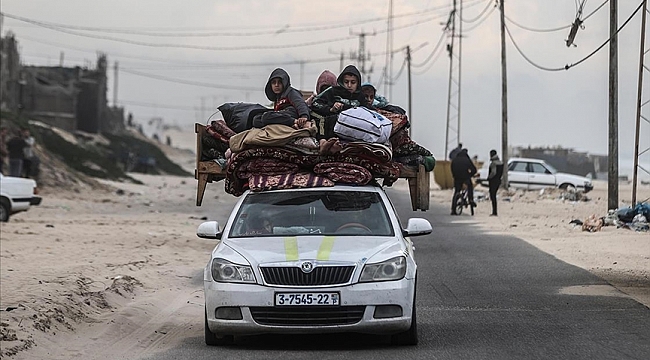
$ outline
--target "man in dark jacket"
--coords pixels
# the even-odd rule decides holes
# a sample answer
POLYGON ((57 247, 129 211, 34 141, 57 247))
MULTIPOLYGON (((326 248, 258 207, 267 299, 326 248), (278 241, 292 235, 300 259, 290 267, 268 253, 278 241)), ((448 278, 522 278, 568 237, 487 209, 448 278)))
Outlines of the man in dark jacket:
POLYGON ((453 149, 452 150, 449 155, 449 159, 452 160, 461 152, 462 148, 462 143, 459 143, 457 147, 453 149))
POLYGON ((361 106, 368 106, 365 95, 361 92, 361 75, 358 69, 353 65, 348 65, 337 78, 337 85, 328 89, 317 96, 312 104, 312 110, 322 116, 336 115, 342 111, 351 108, 361 106))
POLYGON ((266 112, 253 118, 253 126, 259 128, 263 127, 270 124, 281 124, 298 128, 303 128, 310 118, 310 112, 308 107, 300 92, 291 86, 289 74, 284 69, 276 68, 270 75, 265 88, 265 93, 268 99, 273 102, 274 107, 274 111, 266 112))
POLYGON ((473 195, 473 185, 471 179, 477 172, 476 168, 469 156, 467 149, 463 149, 451 160, 451 169, 454 180, 454 194, 452 198, 452 206, 451 215, 457 215, 455 208, 454 200, 461 190, 465 183, 467 186, 468 192, 467 192, 469 201, 472 206, 476 206, 473 195))
POLYGON ((501 179, 503 174, 504 166, 503 162, 499 158, 496 150, 491 150, 490 154, 489 174, 487 175, 489 186, 489 195, 492 207, 492 211, 491 216, 497 216, 497 191, 501 183, 501 179))
POLYGON ((28 145, 20 132, 16 132, 15 136, 9 140, 6 144, 9 160, 10 176, 17 177, 22 177, 24 154, 24 150, 28 145))

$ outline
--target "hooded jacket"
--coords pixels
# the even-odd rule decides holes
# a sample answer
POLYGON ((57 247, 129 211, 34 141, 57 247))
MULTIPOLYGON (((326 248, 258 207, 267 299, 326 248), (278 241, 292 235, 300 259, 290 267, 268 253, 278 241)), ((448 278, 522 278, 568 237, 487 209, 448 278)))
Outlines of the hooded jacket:
POLYGON ((335 102, 342 102, 344 105, 341 111, 354 107, 361 106, 368 106, 365 97, 361 91, 361 75, 358 69, 353 65, 348 65, 337 78, 337 85, 330 88, 318 95, 315 99, 312 105, 312 110, 323 116, 334 115, 330 110, 335 102), (356 77, 358 81, 357 89, 352 93, 345 88, 343 84, 343 79, 346 74, 352 75, 356 77))
POLYGON ((453 178, 456 182, 460 182, 465 181, 471 178, 478 171, 467 153, 466 149, 463 149, 452 159, 451 164, 451 169, 453 178))
POLYGON ((337 85, 338 80, 335 74, 328 70, 324 70, 317 79, 316 88, 315 94, 319 94, 321 92, 320 90, 323 85, 328 85, 332 87, 337 85))
POLYGON ((294 107, 299 117, 304 117, 308 119, 310 118, 309 113, 311 113, 300 92, 291 86, 289 74, 284 69, 276 68, 270 75, 265 88, 265 93, 268 99, 273 102, 275 111, 280 111, 285 109, 288 107, 294 107), (277 95, 274 93, 271 87, 271 80, 275 78, 280 78, 283 85, 283 90, 281 94, 277 95))

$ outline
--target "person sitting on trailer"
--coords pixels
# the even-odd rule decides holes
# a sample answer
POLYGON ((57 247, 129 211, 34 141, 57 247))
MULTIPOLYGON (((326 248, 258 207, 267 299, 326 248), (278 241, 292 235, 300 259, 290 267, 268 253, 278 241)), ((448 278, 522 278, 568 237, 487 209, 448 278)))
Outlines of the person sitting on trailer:
POLYGON ((351 108, 361 106, 367 107, 368 105, 365 97, 361 91, 361 75, 358 69, 353 65, 348 65, 341 73, 338 77, 336 86, 331 87, 317 96, 312 104, 312 110, 322 116, 338 115, 341 111, 351 108))
POLYGON ((253 127, 260 128, 270 124, 281 124, 293 127, 299 129, 310 127, 310 111, 300 92, 291 86, 289 74, 285 70, 277 67, 270 75, 265 88, 265 93, 268 99, 273 102, 274 107, 274 111, 270 111, 257 115, 253 119, 253 127))

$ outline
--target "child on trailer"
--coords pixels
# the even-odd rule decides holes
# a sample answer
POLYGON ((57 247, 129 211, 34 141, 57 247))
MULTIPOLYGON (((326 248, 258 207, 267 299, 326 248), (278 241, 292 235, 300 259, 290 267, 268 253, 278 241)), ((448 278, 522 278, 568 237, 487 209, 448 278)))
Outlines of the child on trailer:
POLYGON ((316 96, 312 105, 312 110, 318 114, 324 116, 335 115, 346 109, 361 106, 367 106, 367 102, 365 97, 361 90, 361 75, 358 69, 353 65, 348 65, 337 78, 337 85, 330 88, 316 96))
POLYGON ((310 120, 310 112, 308 107, 299 91, 291 86, 289 74, 284 69, 276 68, 270 75, 265 87, 265 93, 268 99, 273 102, 274 107, 274 111, 269 111, 253 117, 253 127, 260 128, 270 124, 283 124, 298 129, 306 128, 311 126, 310 120))

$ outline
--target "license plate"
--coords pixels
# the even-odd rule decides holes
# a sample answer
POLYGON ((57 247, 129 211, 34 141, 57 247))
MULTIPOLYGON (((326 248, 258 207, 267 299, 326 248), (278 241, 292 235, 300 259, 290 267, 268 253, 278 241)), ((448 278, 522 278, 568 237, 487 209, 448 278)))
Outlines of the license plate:
POLYGON ((275 293, 275 305, 278 306, 336 306, 340 305, 340 296, 338 292, 320 292, 316 293, 275 293))

